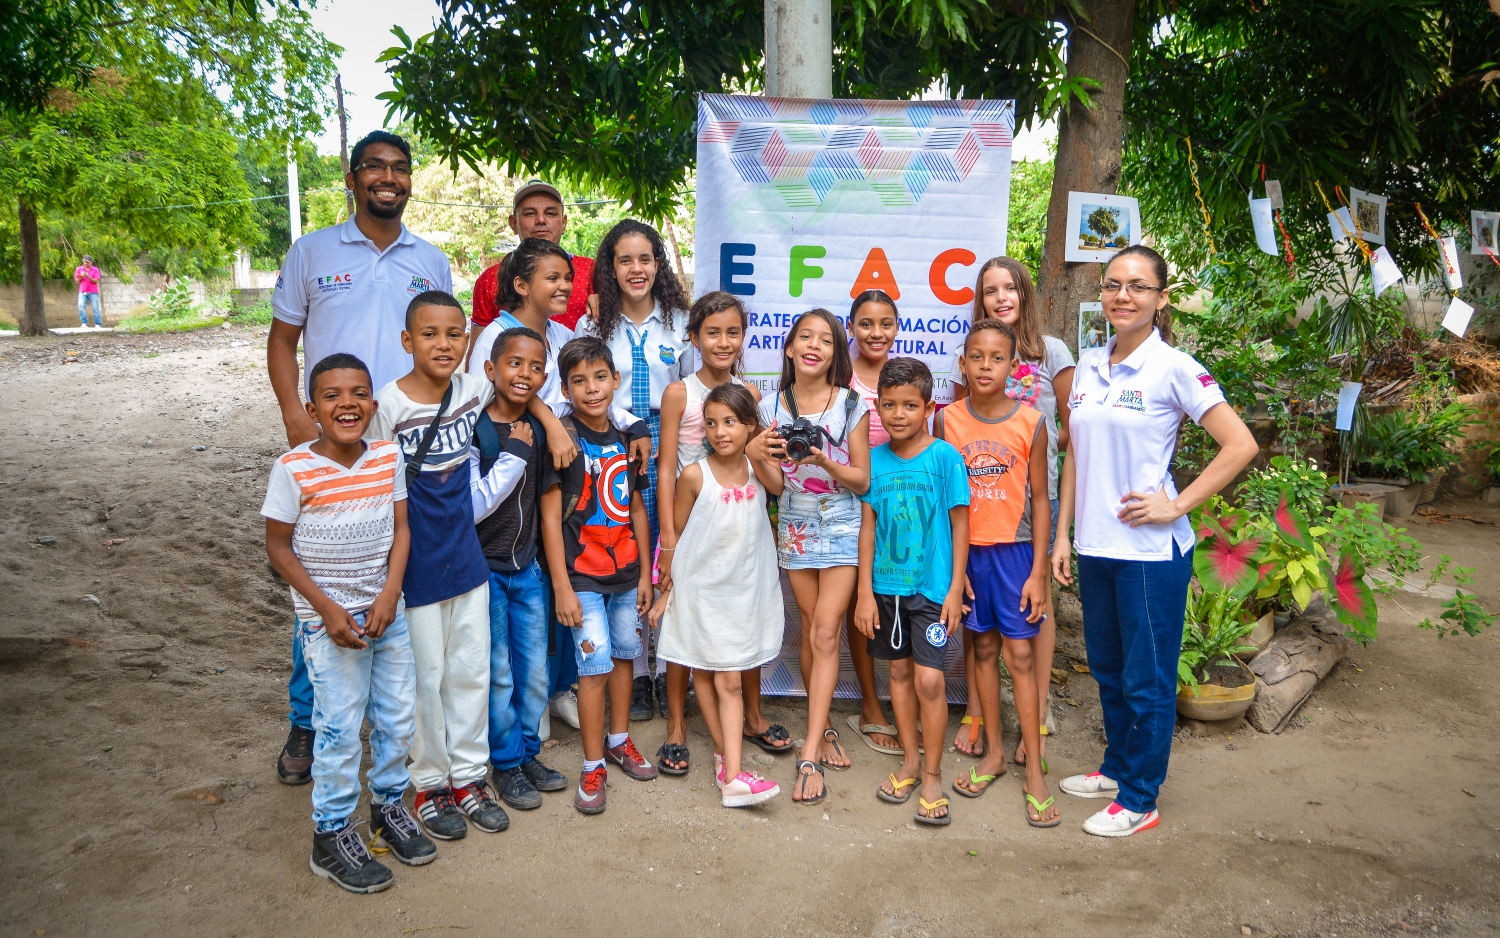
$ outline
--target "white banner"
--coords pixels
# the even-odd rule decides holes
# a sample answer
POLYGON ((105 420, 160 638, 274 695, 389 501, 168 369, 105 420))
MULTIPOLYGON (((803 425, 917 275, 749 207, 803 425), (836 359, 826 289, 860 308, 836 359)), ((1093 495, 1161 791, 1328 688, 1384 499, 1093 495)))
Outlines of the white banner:
POLYGON ((976 272, 985 259, 1005 254, 1014 106, 1013 100, 919 101, 827 100, 703 94, 700 99, 697 145, 696 293, 722 289, 742 297, 752 317, 744 353, 747 376, 764 391, 778 387, 784 338, 795 316, 813 307, 827 307, 846 321, 852 297, 870 287, 883 289, 898 302, 900 330, 892 355, 920 357, 934 371, 937 401, 950 402, 949 372, 952 354, 969 330, 976 272))

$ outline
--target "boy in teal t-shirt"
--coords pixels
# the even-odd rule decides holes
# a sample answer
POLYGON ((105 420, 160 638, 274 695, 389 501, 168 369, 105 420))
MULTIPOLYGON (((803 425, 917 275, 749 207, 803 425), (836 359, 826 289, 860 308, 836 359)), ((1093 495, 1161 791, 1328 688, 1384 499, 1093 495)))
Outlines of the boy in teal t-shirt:
POLYGON ((871 451, 871 484, 863 499, 855 625, 868 639, 871 657, 890 661, 892 707, 905 756, 899 773, 892 773, 877 794, 885 801, 905 804, 918 780, 918 718, 926 727, 917 822, 939 826, 950 824, 947 799, 942 796, 940 766, 947 711, 943 663, 949 639, 962 621, 968 541, 969 484, 963 458, 952 445, 932 437, 927 428, 933 412, 931 371, 917 359, 893 358, 883 367, 879 378, 877 411, 891 441, 871 451))

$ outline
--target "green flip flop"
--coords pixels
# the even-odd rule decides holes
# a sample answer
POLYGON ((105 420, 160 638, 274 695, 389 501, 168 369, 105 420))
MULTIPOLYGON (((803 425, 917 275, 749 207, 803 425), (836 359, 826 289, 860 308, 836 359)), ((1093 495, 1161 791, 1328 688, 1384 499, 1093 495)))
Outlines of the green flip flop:
MULTIPOLYGON (((1039 802, 1028 792, 1023 792, 1025 801, 1036 813, 1039 818, 1043 816, 1046 810, 1054 805, 1054 799, 1051 795, 1043 802, 1039 802)), ((1030 810, 1026 810, 1025 815, 1027 823, 1031 826, 1039 828, 1050 828, 1058 826, 1062 820, 1061 815, 1048 822, 1032 819, 1030 810)))
POLYGON ((970 798, 978 798, 988 791, 991 785, 1000 775, 978 775, 976 766, 971 766, 969 772, 969 778, 971 785, 984 785, 985 787, 976 791, 966 789, 959 786, 956 780, 952 787, 953 791, 959 795, 970 798))

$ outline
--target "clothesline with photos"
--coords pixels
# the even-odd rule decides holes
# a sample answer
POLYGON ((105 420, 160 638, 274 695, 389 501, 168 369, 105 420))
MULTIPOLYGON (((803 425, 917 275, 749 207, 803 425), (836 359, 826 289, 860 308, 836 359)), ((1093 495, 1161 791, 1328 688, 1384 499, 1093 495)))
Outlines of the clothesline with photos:
MULTIPOLYGON (((1347 198, 1341 185, 1332 186, 1339 207, 1332 205, 1321 181, 1313 183, 1323 203, 1334 244, 1351 242, 1369 265, 1376 297, 1405 277, 1386 246, 1386 214, 1389 197, 1350 187, 1347 198)), ((1065 260, 1072 262, 1107 262, 1114 252, 1141 241, 1139 205, 1135 198, 1109 194, 1069 192, 1068 237, 1065 260)), ((1257 163, 1265 198, 1256 198, 1253 188, 1247 192, 1252 225, 1258 249, 1273 256, 1284 253, 1290 276, 1296 278, 1295 255, 1283 220, 1284 198, 1280 180, 1267 178, 1265 163, 1257 163), (1277 229, 1282 236, 1279 250, 1276 238, 1277 229)), ((1437 245, 1450 298, 1441 326, 1460 338, 1465 336, 1475 309, 1457 295, 1464 284, 1456 237, 1439 235, 1419 202, 1412 202, 1423 228, 1437 245)), ((1500 267, 1500 212, 1473 210, 1470 217, 1471 255, 1485 256, 1500 267)), ((1079 314, 1079 350, 1105 345, 1111 333, 1100 303, 1081 303, 1079 314)), ((1211 258, 1218 253, 1211 229, 1212 217, 1202 194, 1198 165, 1191 136, 1184 136, 1189 173, 1211 258)), ((1362 382, 1349 381, 1340 390, 1335 426, 1341 432, 1350 432, 1362 382)))

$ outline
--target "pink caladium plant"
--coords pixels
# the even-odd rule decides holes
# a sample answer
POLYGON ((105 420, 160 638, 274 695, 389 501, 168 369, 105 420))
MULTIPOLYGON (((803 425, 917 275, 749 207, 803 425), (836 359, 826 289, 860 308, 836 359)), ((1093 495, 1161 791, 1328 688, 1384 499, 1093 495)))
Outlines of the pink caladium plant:
POLYGON ((1291 497, 1288 489, 1282 489, 1278 506, 1273 515, 1273 520, 1277 534, 1289 544, 1303 551, 1312 551, 1315 546, 1308 521, 1291 507, 1291 497))
POLYGON ((1242 596, 1247 595, 1257 587, 1261 574, 1259 563, 1263 543, 1261 537, 1249 536, 1234 542, 1231 537, 1222 535, 1209 538, 1197 544, 1194 559, 1194 571, 1206 590, 1230 593, 1242 596))
POLYGON ((1336 569, 1330 564, 1327 574, 1329 598, 1337 619, 1360 637, 1373 637, 1376 629, 1377 611, 1374 592, 1364 579, 1365 569, 1362 561, 1354 551, 1346 551, 1341 554, 1336 569))

